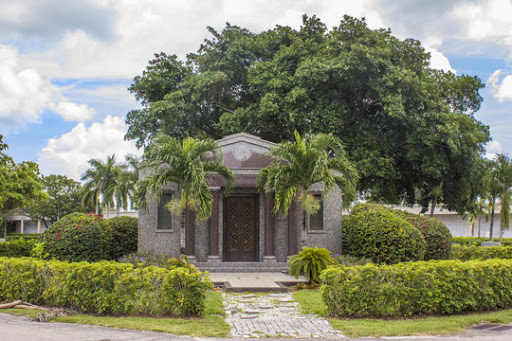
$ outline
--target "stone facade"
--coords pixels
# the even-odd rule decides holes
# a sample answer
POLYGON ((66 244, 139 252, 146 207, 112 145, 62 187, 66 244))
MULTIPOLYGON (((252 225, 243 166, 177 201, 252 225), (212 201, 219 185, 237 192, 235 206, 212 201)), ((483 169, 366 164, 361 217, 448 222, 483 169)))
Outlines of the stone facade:
MULTIPOLYGON (((188 212, 180 216, 166 216, 165 208, 155 200, 149 204, 147 211, 139 211, 139 250, 157 253, 169 253, 173 255, 184 253, 193 261, 203 269, 233 271, 243 268, 256 271, 267 269, 287 268, 286 261, 289 256, 297 253, 303 246, 324 247, 335 253, 341 252, 341 192, 339 188, 324 200, 322 210, 313 219, 316 226, 312 227, 308 218, 304 227, 304 221, 300 206, 293 204, 287 217, 280 217, 273 214, 273 197, 257 191, 255 187, 257 174, 263 168, 270 164, 271 160, 266 154, 275 144, 252 135, 243 133, 228 136, 218 141, 224 156, 224 162, 237 176, 234 190, 227 198, 223 193, 223 181, 219 178, 210 178, 209 182, 214 199, 212 216, 207 222, 195 223, 192 215, 188 212)), ((176 186, 170 184, 165 193, 170 200, 176 196, 176 186)), ((322 188, 319 186, 312 188, 314 193, 321 193, 322 188)))

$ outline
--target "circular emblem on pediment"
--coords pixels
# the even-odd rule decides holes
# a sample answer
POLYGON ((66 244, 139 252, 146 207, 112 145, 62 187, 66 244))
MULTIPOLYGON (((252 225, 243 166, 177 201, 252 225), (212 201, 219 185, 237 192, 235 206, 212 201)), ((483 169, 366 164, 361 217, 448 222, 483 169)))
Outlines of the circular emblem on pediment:
POLYGON ((243 145, 239 146, 238 146, 233 150, 233 154, 236 159, 240 161, 245 161, 249 159, 251 157, 252 153, 250 149, 243 145))

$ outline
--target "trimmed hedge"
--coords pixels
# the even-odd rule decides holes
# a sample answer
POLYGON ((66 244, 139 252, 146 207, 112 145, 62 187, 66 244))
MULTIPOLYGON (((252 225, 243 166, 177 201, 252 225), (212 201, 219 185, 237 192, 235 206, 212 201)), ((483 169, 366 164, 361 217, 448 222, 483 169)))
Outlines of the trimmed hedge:
POLYGON ((105 232, 107 245, 106 247, 107 253, 107 259, 114 260, 126 254, 137 251, 138 233, 138 218, 132 217, 115 217, 105 220, 106 228, 105 232))
POLYGON ((46 261, 31 259, 0 258, 0 301, 24 300, 34 304, 73 308, 84 312, 109 314, 180 315, 198 315, 205 309, 206 290, 213 287, 206 274, 192 271, 183 267, 171 269, 152 267, 134 269, 132 265, 112 262, 86 263, 70 263, 58 261, 46 261))
POLYGON ((73 213, 63 217, 47 229, 43 234, 41 239, 44 243, 44 252, 47 252, 50 256, 60 260, 73 262, 86 261, 92 262, 106 259, 107 254, 106 248, 105 223, 101 216, 90 213, 73 213))
POLYGON ((387 208, 383 206, 374 204, 363 204, 355 207, 343 225, 342 240, 342 253, 358 257, 370 258, 373 262, 380 263, 395 263, 413 260, 423 260, 426 246, 425 240, 419 230, 402 218, 397 216, 387 208))
POLYGON ((396 214, 409 222, 421 232, 426 242, 426 249, 424 257, 424 260, 436 260, 449 259, 452 245, 452 236, 448 228, 442 222, 437 219, 400 210, 390 209, 396 214))
MULTIPOLYGON (((482 237, 452 237, 452 243, 457 243, 461 245, 475 245, 479 246, 483 242, 488 242, 490 238, 482 237)), ((512 238, 503 238, 502 243, 502 245, 508 246, 512 246, 512 238)), ((499 242, 499 238, 493 238, 493 242, 499 242)))
POLYGON ((21 239, 27 240, 36 239, 36 240, 40 238, 42 234, 38 233, 22 233, 24 234, 18 233, 9 233, 5 238, 6 241, 9 241, 21 239))
POLYGON ((413 315, 434 314, 455 314, 465 312, 482 311, 512 307, 512 260, 503 260, 493 259, 484 261, 472 261, 464 262, 456 260, 402 263, 394 265, 370 265, 355 267, 331 266, 322 273, 321 278, 324 284, 323 299, 327 306, 330 315, 348 317, 405 317, 413 315))
POLYGON ((491 259, 495 258, 500 259, 512 259, 512 246, 506 246, 486 247, 471 245, 472 246, 460 245, 453 245, 451 258, 460 260, 464 261, 480 259, 491 259))
POLYGON ((32 249, 34 248, 37 241, 36 239, 31 239, 27 240, 23 239, 14 239, 14 240, 3 242, 5 243, 0 243, 0 257, 30 257, 32 253, 32 249))

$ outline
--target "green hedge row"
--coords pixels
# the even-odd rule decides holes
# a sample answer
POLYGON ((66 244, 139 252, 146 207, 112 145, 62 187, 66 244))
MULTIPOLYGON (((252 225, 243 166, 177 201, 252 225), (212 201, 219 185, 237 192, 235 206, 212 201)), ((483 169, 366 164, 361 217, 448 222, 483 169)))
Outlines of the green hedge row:
POLYGON ((472 261, 464 262, 456 260, 400 263, 395 265, 378 265, 372 264, 356 267, 331 266, 322 273, 321 278, 325 285, 322 297, 332 316, 356 317, 405 317, 413 315, 434 314, 454 314, 468 311, 481 311, 512 307, 512 260, 503 260, 493 259, 484 261, 472 261))
POLYGON ((464 261, 480 259, 489 259, 493 258, 502 259, 512 259, 512 246, 506 246, 484 247, 472 245, 468 246, 466 245, 452 245, 452 254, 451 258, 460 260, 464 261))
POLYGON ((8 241, 22 239, 28 240, 31 239, 39 239, 41 236, 41 234, 35 233, 23 233, 25 234, 17 233, 9 233, 5 238, 5 240, 8 241))
POLYGON ((43 305, 74 308, 83 312, 113 314, 176 315, 199 315, 205 308, 206 290, 213 287, 207 275, 183 267, 171 269, 152 267, 134 269, 131 264, 121 264, 113 262, 85 263, 70 263, 58 261, 45 261, 21 258, 0 258, 0 302, 23 300, 39 305, 43 305))
MULTIPOLYGON (((488 242, 490 238, 482 237, 452 237, 452 242, 455 243, 462 245, 475 245, 479 246, 482 242, 488 242)), ((503 238, 502 241, 502 245, 508 246, 512 246, 512 238, 503 238)), ((499 242, 499 238, 493 238, 493 242, 499 242)))
POLYGON ((3 243, 0 243, 0 257, 30 257, 32 253, 32 249, 33 249, 37 241, 36 239, 31 239, 27 240, 21 239, 14 239, 16 240, 7 241, 3 243))

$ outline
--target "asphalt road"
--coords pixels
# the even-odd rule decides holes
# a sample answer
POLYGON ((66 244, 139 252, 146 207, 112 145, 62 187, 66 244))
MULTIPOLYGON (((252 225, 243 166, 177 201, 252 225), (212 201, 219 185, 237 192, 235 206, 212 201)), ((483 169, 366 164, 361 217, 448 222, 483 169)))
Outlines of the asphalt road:
MULTIPOLYGON (((154 332, 146 332, 108 328, 98 326, 94 326, 59 323, 46 323, 34 322, 30 319, 25 317, 14 316, 6 314, 0 314, 0 341, 171 341, 189 341, 193 340, 202 341, 220 341, 237 340, 239 339, 207 338, 183 336, 175 336, 170 334, 154 332)), ((508 341, 512 340, 512 325, 504 325, 500 326, 482 326, 481 329, 470 329, 460 335, 444 336, 400 337, 384 337, 377 340, 401 340, 428 341, 436 340, 447 341, 508 341)), ((375 340, 377 339, 373 338, 352 339, 344 338, 348 340, 375 340)), ((298 339, 289 339, 279 338, 278 341, 282 341, 289 340, 298 341, 298 339)))

